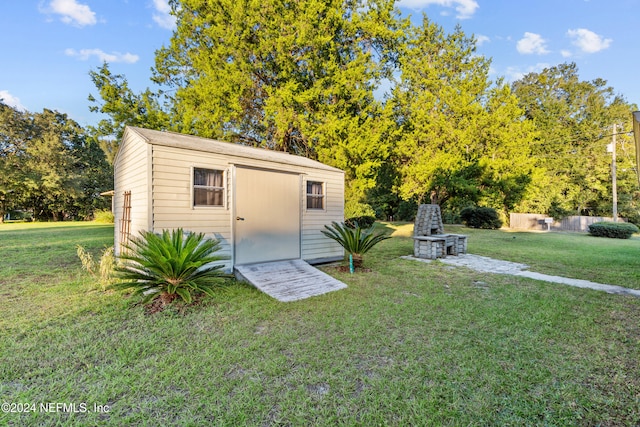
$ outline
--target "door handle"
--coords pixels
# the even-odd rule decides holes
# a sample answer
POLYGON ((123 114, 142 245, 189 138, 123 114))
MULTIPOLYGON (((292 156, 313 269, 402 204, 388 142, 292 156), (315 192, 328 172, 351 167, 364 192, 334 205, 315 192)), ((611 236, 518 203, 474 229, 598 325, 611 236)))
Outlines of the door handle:
POLYGON ((240 221, 244 221, 244 218, 242 217, 237 216, 236 219, 236 220, 240 221))

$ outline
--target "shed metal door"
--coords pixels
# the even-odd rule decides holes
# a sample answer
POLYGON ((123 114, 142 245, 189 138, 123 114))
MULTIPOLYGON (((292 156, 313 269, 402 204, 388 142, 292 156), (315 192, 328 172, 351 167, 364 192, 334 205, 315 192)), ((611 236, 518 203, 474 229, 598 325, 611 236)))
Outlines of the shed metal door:
POLYGON ((235 264, 243 264, 300 258, 300 232, 301 186, 300 175, 271 171, 237 167, 235 183, 235 264))

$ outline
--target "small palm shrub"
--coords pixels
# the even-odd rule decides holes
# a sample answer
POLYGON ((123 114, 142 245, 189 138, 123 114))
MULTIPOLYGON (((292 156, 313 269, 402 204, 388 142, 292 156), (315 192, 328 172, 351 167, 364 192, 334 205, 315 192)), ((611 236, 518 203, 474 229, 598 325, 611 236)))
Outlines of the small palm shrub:
POLYGON ((487 229, 499 229, 502 225, 502 221, 495 209, 488 207, 466 207, 461 210, 460 217, 465 225, 472 228, 487 229))
POLYGON ((148 231, 142 231, 139 237, 132 238, 120 257, 121 262, 116 268, 117 278, 122 279, 111 287, 115 289, 134 289, 134 295, 144 296, 143 304, 159 298, 163 304, 168 304, 178 297, 188 304, 192 301, 194 294, 203 293, 212 296, 215 289, 222 285, 228 276, 221 271, 223 265, 215 263, 228 258, 216 254, 220 249, 220 242, 215 239, 205 239, 204 234, 185 233, 181 228, 173 231, 164 230, 161 235, 148 231))
POLYGON ((333 221, 331 225, 325 225, 325 230, 320 230, 323 234, 339 243, 345 250, 349 254, 353 256, 354 267, 358 268, 362 266, 362 256, 378 243, 391 237, 379 233, 374 235, 374 226, 369 227, 364 229, 356 223, 353 228, 343 223, 338 223, 333 221))
POLYGON ((629 239, 634 233, 638 233, 639 229, 636 225, 629 223, 603 222, 599 222, 589 225, 589 233, 594 236, 599 237, 603 237, 625 239, 629 239))

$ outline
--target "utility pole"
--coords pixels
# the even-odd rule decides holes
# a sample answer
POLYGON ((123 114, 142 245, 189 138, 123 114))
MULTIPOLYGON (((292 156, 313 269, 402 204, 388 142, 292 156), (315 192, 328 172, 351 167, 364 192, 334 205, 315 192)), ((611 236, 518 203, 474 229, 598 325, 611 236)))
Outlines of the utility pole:
POLYGON ((615 123, 613 124, 612 141, 612 163, 611 167, 612 173, 612 182, 613 204, 613 221, 616 222, 618 221, 617 191, 617 177, 616 154, 616 138, 617 128, 615 123))

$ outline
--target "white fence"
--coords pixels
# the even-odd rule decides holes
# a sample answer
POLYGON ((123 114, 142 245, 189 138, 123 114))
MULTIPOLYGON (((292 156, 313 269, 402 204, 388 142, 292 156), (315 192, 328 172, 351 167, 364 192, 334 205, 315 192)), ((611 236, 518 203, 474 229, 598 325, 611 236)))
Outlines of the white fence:
MULTIPOLYGON (((588 232, 588 226, 596 222, 607 221, 613 221, 613 218, 609 217, 577 216, 569 216, 560 221, 554 221, 549 228, 553 231, 563 231, 588 232)), ((510 228, 521 230, 536 230, 543 231, 547 230, 547 225, 543 219, 550 218, 546 215, 540 214, 532 214, 510 213, 510 228)), ((626 219, 619 219, 620 222, 626 222, 626 219)))

